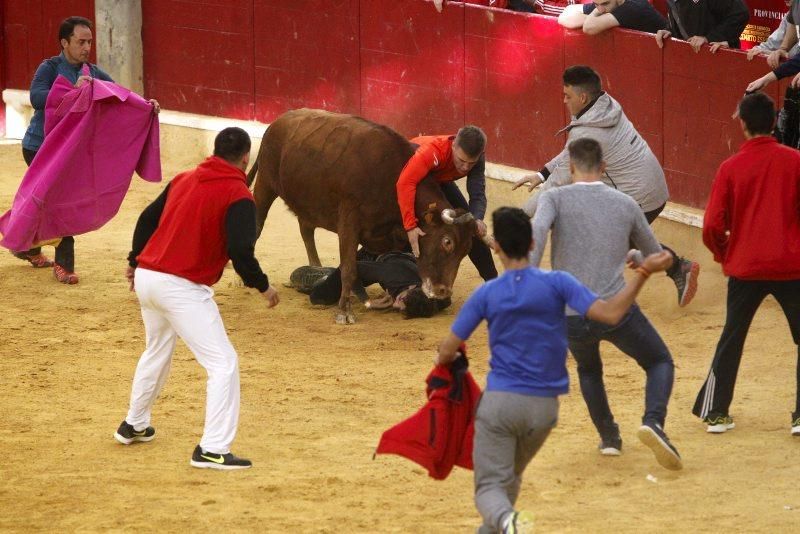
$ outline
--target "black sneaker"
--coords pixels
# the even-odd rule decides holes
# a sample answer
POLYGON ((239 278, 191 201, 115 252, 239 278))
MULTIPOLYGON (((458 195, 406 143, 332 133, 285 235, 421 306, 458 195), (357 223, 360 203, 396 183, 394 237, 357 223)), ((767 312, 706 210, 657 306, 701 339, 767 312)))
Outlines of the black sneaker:
POLYGON ((331 267, 307 266, 303 266, 294 270, 290 275, 290 281, 289 285, 298 291, 305 294, 310 294, 314 286, 324 280, 336 270, 331 267))
POLYGON ((137 432, 132 425, 123 420, 117 431, 114 434, 115 439, 124 445, 128 445, 134 442, 149 442, 154 438, 155 430, 152 426, 149 426, 143 430, 137 432))
POLYGON ((199 444, 194 451, 190 462, 191 466, 198 468, 206 468, 224 470, 246 469, 252 467, 252 461, 237 457, 231 453, 223 454, 219 454, 207 452, 203 452, 199 444))
POLYGON ((621 456, 622 442, 621 436, 617 435, 615 436, 601 437, 599 448, 601 455, 608 456, 621 456))
POLYGON ((682 469, 682 460, 677 450, 670 442, 660 425, 652 422, 645 422, 638 430, 637 435, 641 442, 650 448, 653 452, 659 464, 667 469, 674 470, 678 470, 682 469))
POLYGON ((800 416, 796 417, 793 417, 792 422, 791 431, 791 435, 794 436, 800 436, 800 416))

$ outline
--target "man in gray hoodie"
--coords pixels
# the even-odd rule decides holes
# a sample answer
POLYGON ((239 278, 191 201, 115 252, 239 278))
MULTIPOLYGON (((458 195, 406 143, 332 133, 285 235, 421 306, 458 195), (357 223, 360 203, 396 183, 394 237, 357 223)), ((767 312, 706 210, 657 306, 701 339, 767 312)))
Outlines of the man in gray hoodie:
MULTIPOLYGON (((606 167, 601 179, 606 184, 633 198, 644 213, 648 223, 652 223, 665 207, 669 195, 663 170, 652 151, 624 113, 619 103, 602 90, 600 78, 596 72, 585 66, 571 66, 563 74, 564 102, 573 120, 560 132, 567 131, 567 142, 564 149, 538 172, 524 177, 515 183, 512 190, 528 183, 529 192, 542 183, 542 191, 571 183, 569 168, 569 155, 567 147, 571 141, 588 137, 599 141, 605 158, 606 167)), ((698 263, 678 256, 673 250, 662 244, 663 248, 673 255, 673 265, 666 273, 677 286, 679 306, 686 306, 696 294, 700 267, 698 263)), ((534 194, 522 207, 530 217, 534 216, 539 194, 534 194)))

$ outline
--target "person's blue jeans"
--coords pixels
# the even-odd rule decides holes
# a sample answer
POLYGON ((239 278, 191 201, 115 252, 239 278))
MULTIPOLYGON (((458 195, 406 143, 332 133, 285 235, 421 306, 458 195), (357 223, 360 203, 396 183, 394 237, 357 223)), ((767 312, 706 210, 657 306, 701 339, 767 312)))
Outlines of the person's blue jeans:
POLYGON ((603 379, 603 368, 599 347, 601 341, 607 341, 635 360, 646 373, 645 404, 644 422, 655 422, 663 428, 674 377, 674 365, 669 351, 658 333, 641 311, 635 303, 619 324, 611 326, 577 316, 567 317, 569 348, 576 361, 581 391, 593 422, 602 438, 618 435, 618 429, 609 405, 603 379))

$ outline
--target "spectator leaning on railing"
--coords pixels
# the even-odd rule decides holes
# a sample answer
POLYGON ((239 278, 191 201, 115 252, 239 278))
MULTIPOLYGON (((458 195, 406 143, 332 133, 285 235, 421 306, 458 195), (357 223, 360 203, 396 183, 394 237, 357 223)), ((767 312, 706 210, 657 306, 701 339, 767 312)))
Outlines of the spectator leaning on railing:
POLYGON ((743 0, 667 0, 667 6, 669 22, 669 29, 656 32, 656 40, 659 47, 663 47, 663 40, 672 36, 687 41, 695 52, 699 52, 703 44, 710 44, 712 53, 723 47, 740 49, 740 36, 749 19, 749 11, 743 0))
MULTIPOLYGON (((780 50, 789 27, 794 25, 788 21, 789 13, 787 13, 782 19, 778 28, 769 36, 767 40, 752 48, 748 51, 747 56, 748 60, 752 60, 757 55, 767 55, 772 52, 780 50)), ((788 51, 788 57, 794 57, 800 50, 799 44, 794 44, 788 51)), ((791 0, 786 0, 787 7, 791 5, 791 0)), ((793 26, 791 33, 795 34, 796 30, 793 26)), ((777 63, 774 65, 777 67, 777 63)))
POLYGON ((773 69, 777 69, 782 59, 786 59, 792 56, 789 52, 798 44, 798 31, 800 31, 800 26, 797 25, 800 23, 800 2, 797 0, 791 0, 787 2, 790 8, 786 18, 787 26, 791 25, 793 31, 784 31, 782 42, 775 50, 771 52, 767 58, 768 65, 773 69))
POLYGON ((653 33, 668 28, 668 21, 646 0, 598 0, 593 3, 568 5, 557 19, 560 25, 572 29, 582 29, 585 34, 594 35, 615 27, 620 27, 645 32, 653 33))

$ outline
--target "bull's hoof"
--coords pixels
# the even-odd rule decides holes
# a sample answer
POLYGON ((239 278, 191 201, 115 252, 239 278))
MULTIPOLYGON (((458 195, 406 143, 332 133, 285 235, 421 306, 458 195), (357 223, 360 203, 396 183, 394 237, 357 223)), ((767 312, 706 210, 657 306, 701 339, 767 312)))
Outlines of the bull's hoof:
POLYGON ((344 325, 351 324, 355 324, 355 318, 354 314, 350 313, 340 313, 342 312, 336 314, 335 320, 337 324, 344 325))

